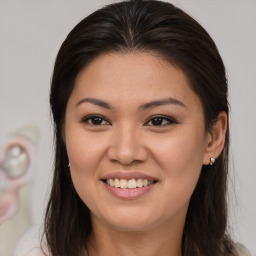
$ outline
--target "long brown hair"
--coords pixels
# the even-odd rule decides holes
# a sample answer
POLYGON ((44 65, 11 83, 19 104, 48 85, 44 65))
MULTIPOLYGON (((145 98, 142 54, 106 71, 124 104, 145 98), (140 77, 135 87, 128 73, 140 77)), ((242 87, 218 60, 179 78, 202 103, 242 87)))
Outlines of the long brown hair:
MULTIPOLYGON (((200 97, 203 106, 206 130, 210 130, 220 111, 229 112, 227 97, 227 83, 224 65, 214 42, 202 26, 190 16, 172 4, 159 1, 145 0, 132 0, 109 5, 93 13, 81 21, 69 34, 62 45, 57 56, 51 83, 50 101, 55 129, 55 164, 52 188, 45 216, 45 236, 52 256, 80 256, 84 254, 86 241, 91 231, 90 211, 79 197, 73 185, 68 166, 68 160, 65 142, 63 138, 63 126, 67 102, 73 89, 77 75, 87 64, 103 52, 141 52, 154 51, 171 63, 177 65, 186 75, 193 91, 200 97)), ((227 221, 226 193, 228 162, 229 136, 229 129, 227 129, 225 145, 223 151, 213 166, 203 166, 199 180, 191 198, 184 228, 182 246, 183 256, 204 256, 236 255, 233 244, 226 231, 227 221)))

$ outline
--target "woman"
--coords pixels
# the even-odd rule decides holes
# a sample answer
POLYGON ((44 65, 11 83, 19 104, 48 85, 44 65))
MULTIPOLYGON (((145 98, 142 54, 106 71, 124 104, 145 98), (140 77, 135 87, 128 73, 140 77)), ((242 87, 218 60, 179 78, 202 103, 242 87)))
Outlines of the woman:
POLYGON ((70 33, 61 47, 56 60, 52 80, 50 100, 55 128, 56 155, 53 185, 45 217, 45 239, 47 246, 42 246, 46 254, 57 256, 74 255, 104 256, 109 255, 162 255, 183 256, 238 255, 238 251, 227 233, 226 187, 228 166, 229 133, 228 120, 227 82, 223 62, 213 41, 208 34, 196 21, 181 10, 170 4, 158 1, 135 0, 123 2, 107 6, 95 12, 80 22, 70 33))

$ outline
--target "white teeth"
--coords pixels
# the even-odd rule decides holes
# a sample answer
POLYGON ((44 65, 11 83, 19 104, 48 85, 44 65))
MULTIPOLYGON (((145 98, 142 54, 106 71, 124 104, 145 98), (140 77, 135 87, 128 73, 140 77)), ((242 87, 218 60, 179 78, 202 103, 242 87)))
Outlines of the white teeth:
POLYGON ((136 179, 132 179, 128 181, 128 188, 136 188, 137 184, 138 183, 134 180, 136 179))
POLYGON ((116 188, 120 187, 120 184, 119 179, 116 178, 114 181, 114 187, 118 187, 116 188))
POLYGON ((140 188, 144 186, 144 187, 153 184, 153 182, 152 180, 150 181, 146 179, 137 179, 139 180, 132 179, 128 180, 124 179, 120 179, 114 178, 116 179, 108 179, 107 178, 106 183, 112 187, 120 188, 124 189, 129 188, 129 189, 133 189, 137 187, 140 188))
POLYGON ((120 179, 120 188, 127 188, 128 183, 127 180, 123 179, 120 179))
POLYGON ((147 186, 148 182, 148 180, 144 179, 143 182, 143 186, 147 186))
POLYGON ((143 187, 143 183, 142 179, 138 179, 137 182, 137 187, 140 187, 138 188, 143 187))
POLYGON ((114 186, 115 183, 113 179, 111 179, 107 181, 109 181, 108 185, 109 184, 110 186, 114 186))

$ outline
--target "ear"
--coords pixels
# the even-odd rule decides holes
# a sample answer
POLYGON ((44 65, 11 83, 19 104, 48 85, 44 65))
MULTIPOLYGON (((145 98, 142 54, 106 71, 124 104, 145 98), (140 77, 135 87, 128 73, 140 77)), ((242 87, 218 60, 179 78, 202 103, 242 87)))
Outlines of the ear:
POLYGON ((207 166, 210 162, 210 158, 212 157, 216 159, 221 153, 223 149, 225 141, 225 137, 227 128, 227 123, 228 121, 226 112, 222 111, 219 114, 217 119, 212 126, 211 130, 207 132, 206 137, 205 154, 204 152, 203 164, 207 166))

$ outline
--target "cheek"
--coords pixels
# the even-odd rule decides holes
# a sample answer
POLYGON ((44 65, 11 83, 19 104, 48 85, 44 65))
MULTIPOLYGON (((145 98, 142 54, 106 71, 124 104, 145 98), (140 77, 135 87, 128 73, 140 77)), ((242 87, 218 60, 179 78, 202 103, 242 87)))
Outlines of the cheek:
POLYGON ((183 131, 181 136, 174 136, 167 138, 159 143, 155 142, 153 154, 157 160, 158 164, 162 169, 161 176, 163 184, 165 199, 167 201, 172 205, 181 205, 185 203, 188 203, 196 185, 201 171, 203 158, 204 147, 203 138, 200 134, 204 133, 191 132, 187 132, 187 133, 183 131))
POLYGON ((66 138, 66 143, 68 156, 70 163, 70 170, 73 183, 75 188, 77 192, 81 198, 86 204, 90 204, 90 196, 94 190, 95 184, 99 179, 99 164, 101 160, 104 155, 104 148, 103 143, 91 136, 85 136, 85 134, 81 134, 77 133, 77 136, 70 140, 68 136, 66 138))
POLYGON ((104 151, 104 148, 102 142, 93 135, 87 134, 83 132, 79 132, 75 134, 77 135, 76 136, 72 136, 72 138, 68 136, 66 138, 66 144, 68 156, 70 162, 72 167, 72 169, 79 170, 87 170, 96 169, 94 168, 90 168, 93 166, 98 165, 97 164, 101 158, 104 151))
POLYGON ((204 150, 204 138, 202 135, 203 133, 191 130, 187 132, 183 130, 175 135, 167 136, 157 141, 152 141, 152 150, 153 154, 159 163, 163 168, 166 172, 170 172, 178 175, 186 171, 190 171, 197 170, 199 169, 195 167, 201 167, 203 162, 204 150))

